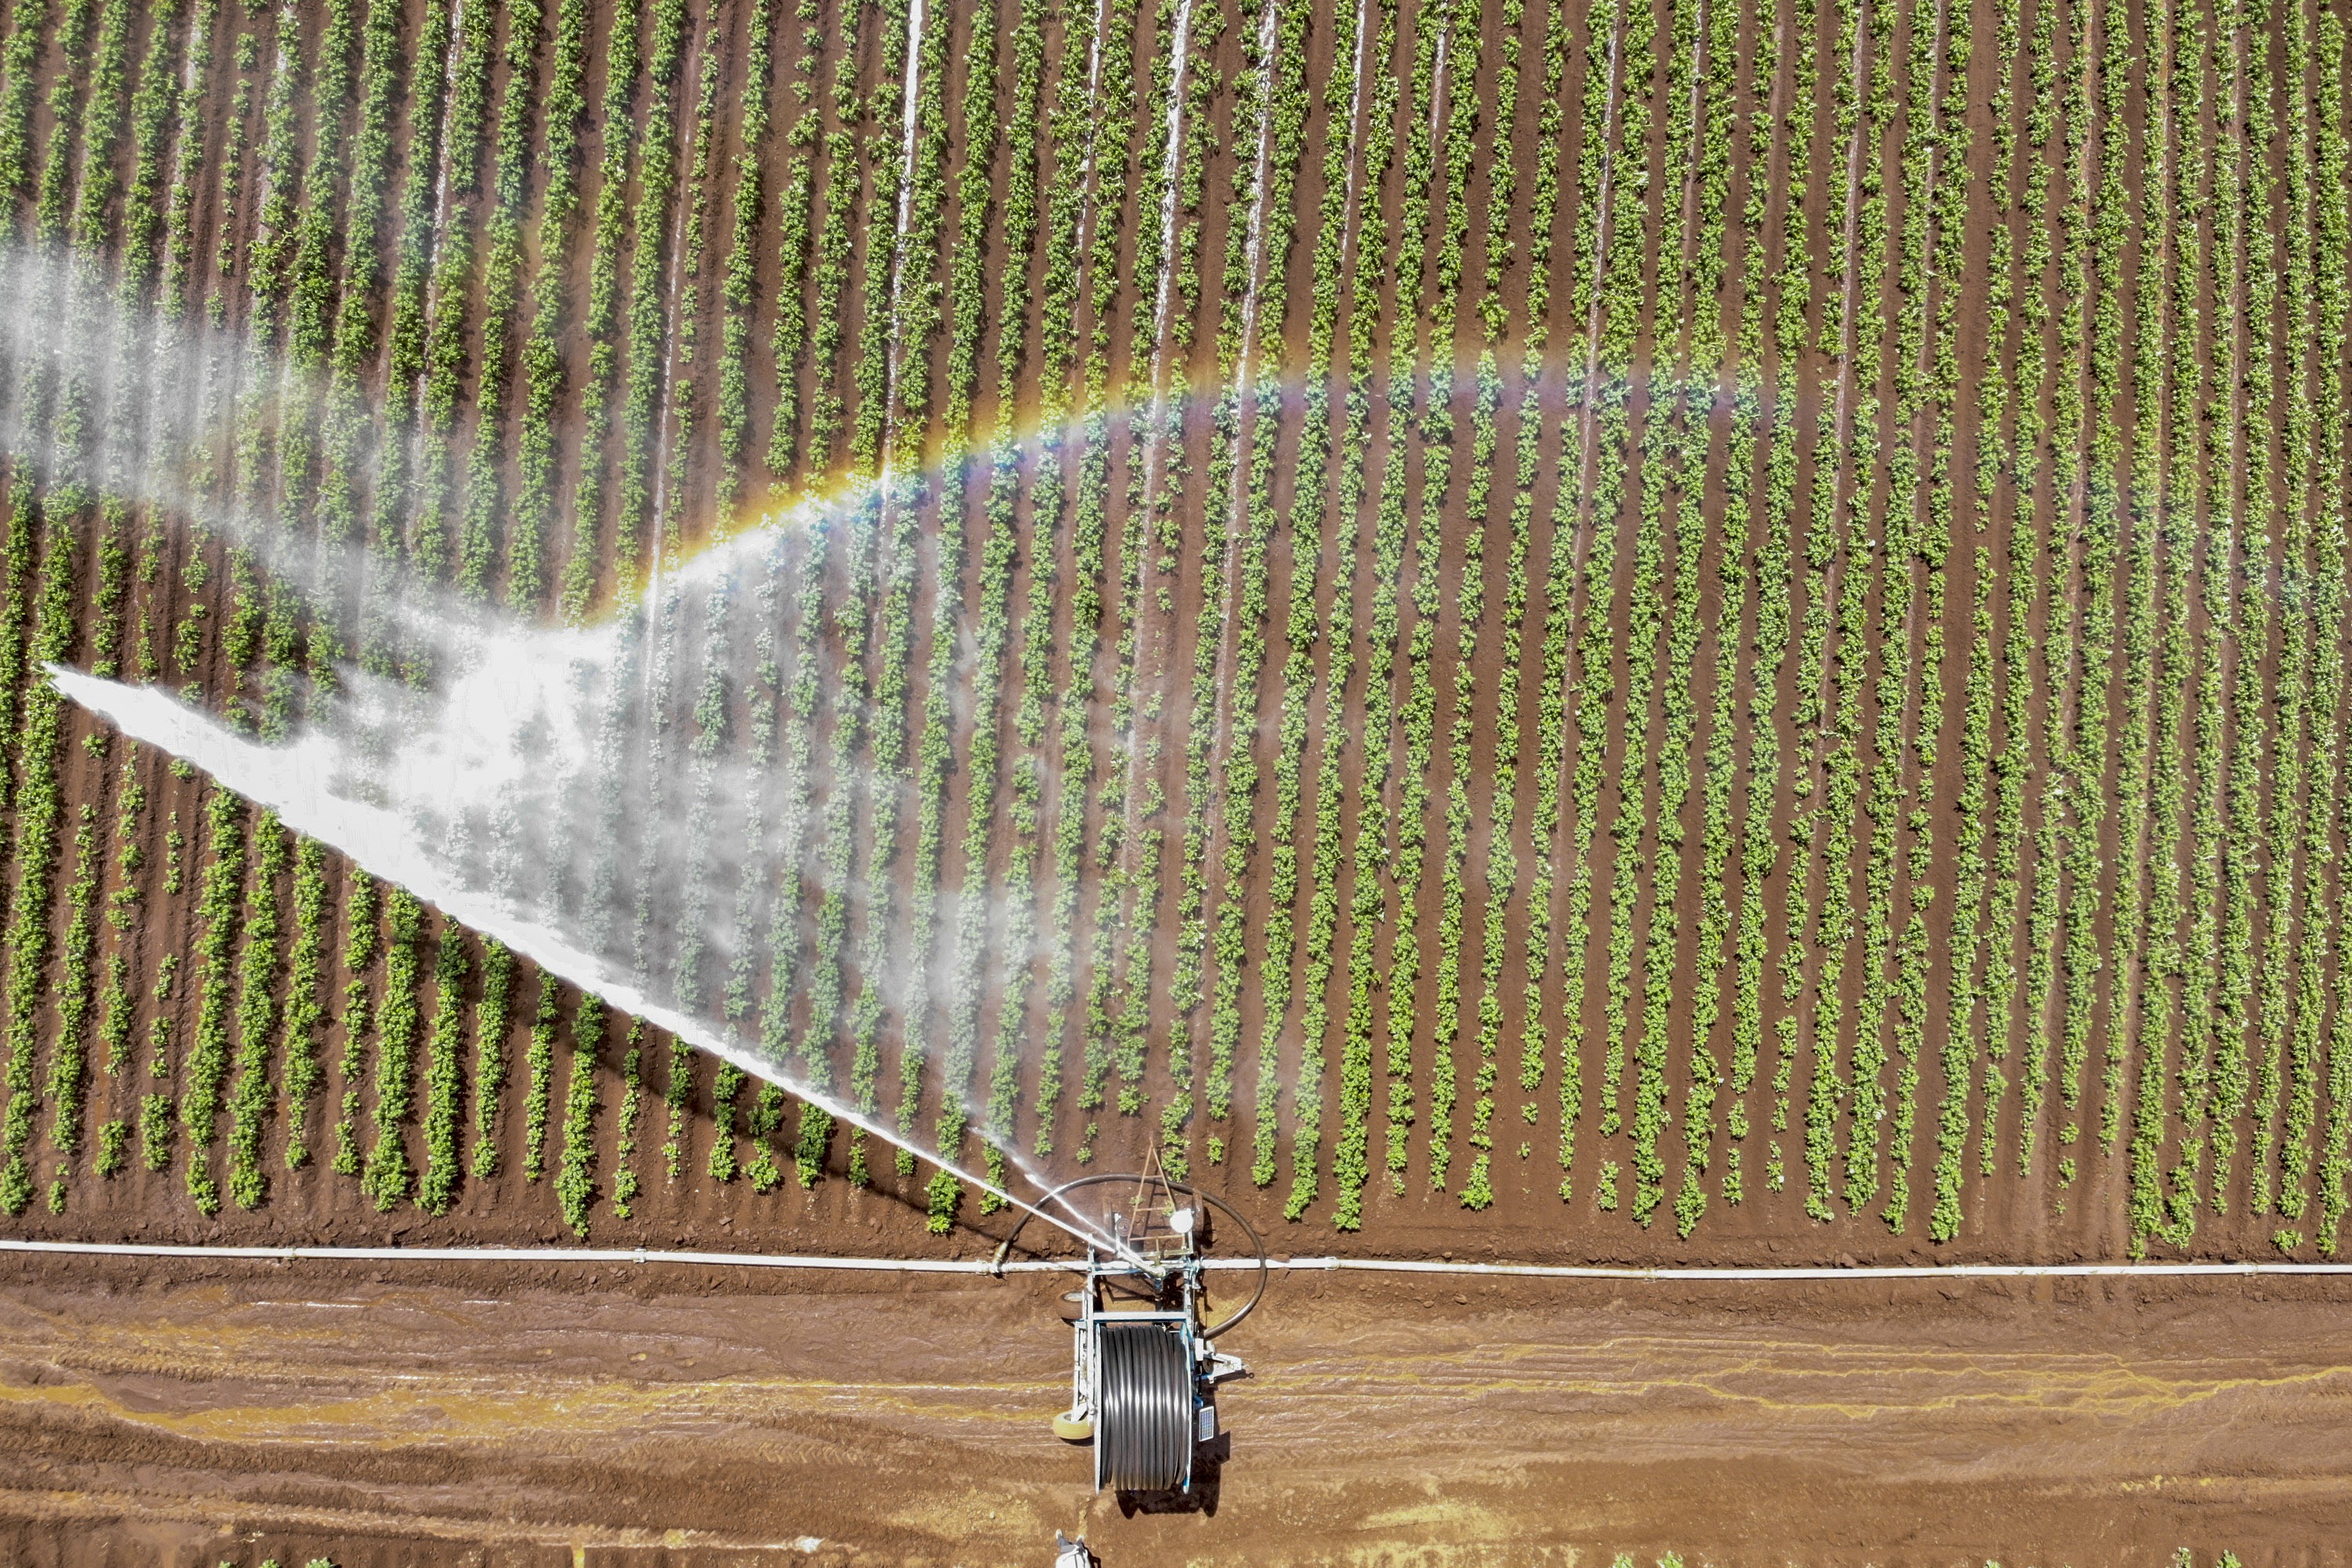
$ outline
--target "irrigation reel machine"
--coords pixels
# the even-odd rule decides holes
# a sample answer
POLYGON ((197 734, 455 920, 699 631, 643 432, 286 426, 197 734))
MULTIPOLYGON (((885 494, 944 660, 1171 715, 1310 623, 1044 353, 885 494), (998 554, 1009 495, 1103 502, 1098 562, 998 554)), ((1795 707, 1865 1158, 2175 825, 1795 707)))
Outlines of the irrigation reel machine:
POLYGON ((1264 1241, 1244 1217, 1223 1199, 1168 1177, 1154 1160, 1144 1173, 1092 1174, 1061 1184, 1024 1213, 996 1253, 1000 1271, 1034 1213, 1058 1206, 1087 1234, 1082 1285, 1063 1299, 1075 1309, 1071 1405, 1052 1420, 1055 1436, 1074 1444, 1091 1443, 1095 1487, 1127 1493, 1192 1492, 1198 1452, 1219 1435, 1213 1393, 1218 1384, 1247 1373, 1240 1359, 1215 1349, 1215 1341, 1246 1318, 1263 1297, 1269 1273, 1264 1241), (1238 1309, 1213 1312, 1207 1279, 1220 1224, 1228 1222, 1248 1250, 1226 1267, 1255 1268, 1255 1282, 1238 1309))

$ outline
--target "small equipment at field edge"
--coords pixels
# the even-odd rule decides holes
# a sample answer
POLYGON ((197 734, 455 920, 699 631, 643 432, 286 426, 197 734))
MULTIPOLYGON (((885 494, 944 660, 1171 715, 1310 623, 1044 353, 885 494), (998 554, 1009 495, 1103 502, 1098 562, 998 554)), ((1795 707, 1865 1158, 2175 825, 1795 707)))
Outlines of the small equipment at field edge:
MULTIPOLYGON (((1099 1224, 1108 1247, 1088 1244, 1083 1287, 1065 1299, 1076 1306, 1072 1406, 1052 1422, 1057 1437, 1093 1445, 1095 1486, 1129 1492, 1190 1491, 1197 1449, 1218 1435, 1213 1392, 1218 1384, 1247 1373, 1241 1360, 1215 1350, 1213 1341, 1242 1321, 1263 1297, 1268 1274, 1264 1243, 1241 1215, 1220 1198, 1169 1178, 1154 1161, 1150 1172, 1086 1175, 1052 1190, 1039 1205, 1082 1214, 1069 1194, 1091 1189, 1114 1200, 1109 1213, 1082 1215, 1086 1225, 1099 1224), (1205 1260, 1213 1232, 1210 1208, 1245 1237, 1257 1267, 1255 1288, 1241 1307, 1209 1323, 1205 1260)), ((1012 1250, 1027 1219, 1025 1213, 995 1255, 1000 1266, 1012 1250)))

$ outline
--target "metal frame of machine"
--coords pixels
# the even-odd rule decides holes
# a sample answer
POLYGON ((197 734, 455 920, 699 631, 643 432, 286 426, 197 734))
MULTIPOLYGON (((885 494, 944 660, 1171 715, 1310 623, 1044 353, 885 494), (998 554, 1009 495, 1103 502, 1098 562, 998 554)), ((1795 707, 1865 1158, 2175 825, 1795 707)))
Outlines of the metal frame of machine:
MULTIPOLYGON (((1132 1492, 1191 1489, 1197 1446, 1216 1436, 1214 1385, 1247 1372, 1240 1359, 1215 1350, 1213 1341, 1244 1319, 1263 1295, 1268 1272, 1263 1243, 1244 1218, 1219 1198, 1151 1172, 1085 1176, 1052 1191, 1045 1202, 1062 1202, 1072 1190, 1117 1183, 1133 1184, 1136 1195, 1124 1210, 1108 1215, 1108 1247, 1088 1245, 1083 1287, 1066 1298, 1081 1309, 1075 1321, 1071 1407, 1052 1423, 1056 1435, 1069 1441, 1093 1443, 1095 1487, 1132 1492), (1247 1303, 1213 1326, 1205 1322, 1203 1204, 1217 1209, 1246 1236, 1259 1266, 1256 1288, 1247 1303)), ((1000 1263, 1010 1253, 1023 1228, 1018 1224, 996 1255, 1000 1263)))

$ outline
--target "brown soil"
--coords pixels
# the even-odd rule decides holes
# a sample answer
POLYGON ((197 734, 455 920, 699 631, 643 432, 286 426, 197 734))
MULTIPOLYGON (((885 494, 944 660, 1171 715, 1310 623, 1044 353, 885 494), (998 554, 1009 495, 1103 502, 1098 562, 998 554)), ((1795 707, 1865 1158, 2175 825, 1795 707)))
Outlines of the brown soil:
POLYGON ((2010 1282, 1705 1286, 1286 1277, 1229 1342, 1255 1369, 1220 1397, 1227 1444, 1194 1510, 1131 1511, 1087 1489, 1087 1457, 1047 1434, 1067 1370, 1053 1279, 873 1281, 695 1271, 229 1265, 159 1275, 131 1263, 10 1259, 0 1296, 0 1542, 16 1563, 252 1563, 329 1555, 345 1567, 429 1562, 1042 1563, 1053 1531, 1082 1529, 1106 1563, 1561 1563, 1677 1552, 1689 1563, 2165 1563, 2179 1550, 2294 1563, 2352 1526, 2351 1333, 2336 1282, 2010 1282))

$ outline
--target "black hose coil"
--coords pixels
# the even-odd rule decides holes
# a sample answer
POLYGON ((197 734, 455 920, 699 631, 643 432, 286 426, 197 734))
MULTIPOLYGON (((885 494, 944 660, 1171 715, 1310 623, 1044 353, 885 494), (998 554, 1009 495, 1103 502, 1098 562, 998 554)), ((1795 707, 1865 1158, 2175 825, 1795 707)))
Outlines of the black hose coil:
POLYGON ((1160 1323, 1102 1323, 1098 1326, 1098 1391, 1095 1427, 1099 1484, 1123 1490, 1159 1490, 1181 1487, 1188 1478, 1194 1427, 1192 1376, 1182 1339, 1160 1323))

